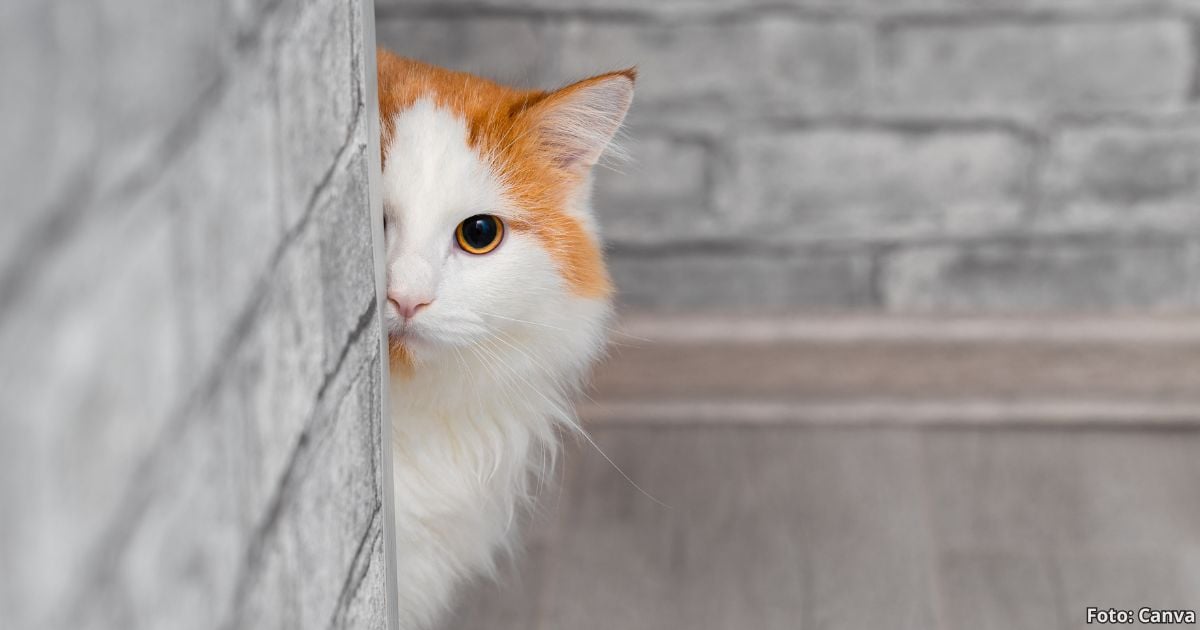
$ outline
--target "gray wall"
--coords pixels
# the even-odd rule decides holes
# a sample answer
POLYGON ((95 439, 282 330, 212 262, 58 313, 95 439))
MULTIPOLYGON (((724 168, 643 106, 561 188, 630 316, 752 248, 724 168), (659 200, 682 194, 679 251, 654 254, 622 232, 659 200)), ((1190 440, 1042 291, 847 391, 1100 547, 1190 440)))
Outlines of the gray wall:
POLYGON ((950 311, 1173 309, 1200 306, 1200 76, 1196 72, 1200 3, 1193 0, 973 0, 782 0, 778 2, 699 0, 376 0, 380 43, 404 54, 518 83, 548 87, 598 71, 637 64, 641 72, 626 144, 634 160, 600 176, 598 201, 623 302, 643 307, 754 310, 778 308, 950 311))
POLYGON ((77 3, 18 0, 0 8, 0 149, 4 226, 0 233, 0 626, 7 629, 380 628, 385 623, 380 341, 368 190, 369 132, 373 55, 360 0, 317 0, 309 3, 188 0, 111 0, 77 3))

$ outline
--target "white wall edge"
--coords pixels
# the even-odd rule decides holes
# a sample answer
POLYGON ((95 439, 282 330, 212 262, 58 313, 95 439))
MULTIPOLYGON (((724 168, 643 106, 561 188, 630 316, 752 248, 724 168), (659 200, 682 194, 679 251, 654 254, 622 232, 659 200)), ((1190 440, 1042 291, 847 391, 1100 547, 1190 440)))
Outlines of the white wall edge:
POLYGON ((399 630, 398 580, 395 568, 396 546, 392 458, 392 428, 389 404, 389 366, 387 341, 383 329, 386 288, 385 236, 383 232, 383 213, 381 187, 381 157, 377 86, 375 13, 374 0, 361 0, 363 95, 367 134, 368 197, 372 215, 372 235, 375 269, 375 276, 380 365, 380 464, 382 501, 387 621, 390 630, 399 630))

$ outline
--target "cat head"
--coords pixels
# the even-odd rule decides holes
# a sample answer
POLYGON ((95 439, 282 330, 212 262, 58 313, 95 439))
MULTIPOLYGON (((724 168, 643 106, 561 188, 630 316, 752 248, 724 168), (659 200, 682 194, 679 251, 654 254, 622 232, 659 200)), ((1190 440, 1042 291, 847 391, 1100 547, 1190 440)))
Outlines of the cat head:
POLYGON ((595 76, 552 92, 511 89, 477 77, 405 59, 381 50, 378 57, 388 300, 385 315, 393 363, 409 367, 482 344, 495 348, 515 344, 522 334, 570 331, 577 321, 607 310, 612 289, 590 207, 590 171, 615 135, 631 102, 635 73, 632 69, 595 76))

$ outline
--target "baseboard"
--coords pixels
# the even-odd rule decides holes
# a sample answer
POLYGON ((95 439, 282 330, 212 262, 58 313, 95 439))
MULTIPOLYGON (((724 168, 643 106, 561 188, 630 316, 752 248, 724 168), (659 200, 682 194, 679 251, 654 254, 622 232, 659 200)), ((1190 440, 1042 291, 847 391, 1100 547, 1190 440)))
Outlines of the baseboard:
POLYGON ((1200 426, 1200 316, 895 317, 891 316, 721 317, 626 315, 616 329, 610 358, 596 371, 591 399, 579 407, 582 419, 589 424, 779 424, 868 425, 1200 426))

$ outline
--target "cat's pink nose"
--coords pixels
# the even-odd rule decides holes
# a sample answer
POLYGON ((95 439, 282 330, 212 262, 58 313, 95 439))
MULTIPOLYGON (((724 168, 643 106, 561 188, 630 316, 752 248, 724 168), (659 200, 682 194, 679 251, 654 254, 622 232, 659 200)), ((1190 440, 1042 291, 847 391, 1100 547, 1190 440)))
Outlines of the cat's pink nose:
POLYGON ((403 296, 388 292, 388 301, 405 320, 411 319, 418 311, 427 306, 432 302, 432 298, 403 296))

